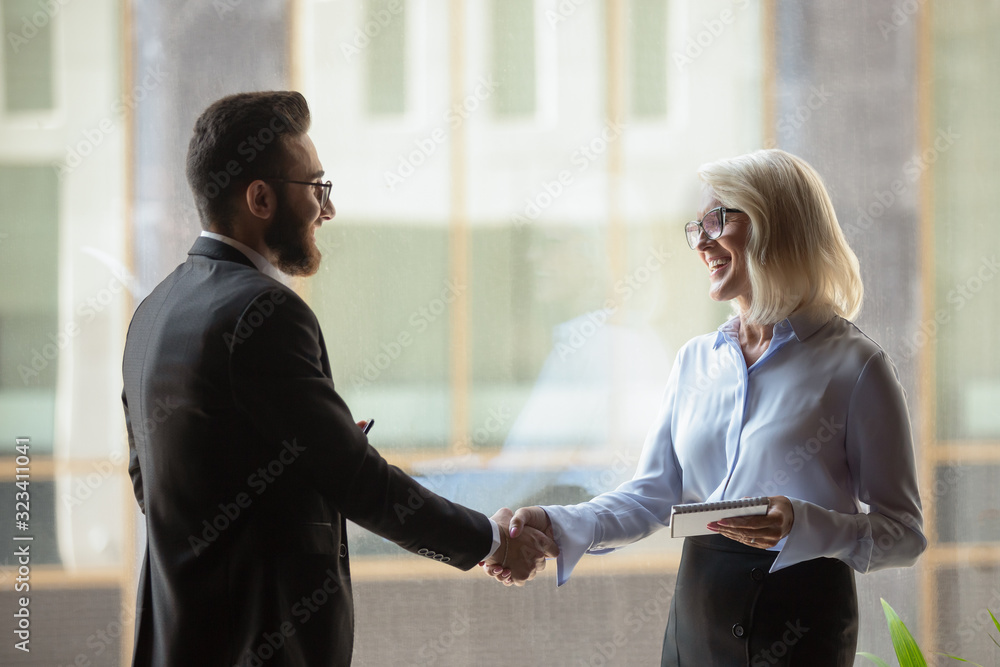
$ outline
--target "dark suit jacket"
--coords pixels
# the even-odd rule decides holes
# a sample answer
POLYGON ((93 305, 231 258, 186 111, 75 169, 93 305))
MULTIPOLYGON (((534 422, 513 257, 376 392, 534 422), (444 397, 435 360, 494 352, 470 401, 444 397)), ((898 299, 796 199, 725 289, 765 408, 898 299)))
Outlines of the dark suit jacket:
POLYGON ((492 530, 487 517, 432 494, 385 460, 370 446, 334 387, 324 340, 315 314, 292 290, 258 271, 242 253, 223 243, 200 236, 184 262, 141 303, 132 319, 125 348, 123 400, 130 447, 130 470, 136 499, 146 518, 147 548, 139 583, 133 664, 179 667, 249 665, 350 665, 353 643, 353 609, 345 519, 349 519, 413 552, 468 570, 486 555, 492 544, 492 530))

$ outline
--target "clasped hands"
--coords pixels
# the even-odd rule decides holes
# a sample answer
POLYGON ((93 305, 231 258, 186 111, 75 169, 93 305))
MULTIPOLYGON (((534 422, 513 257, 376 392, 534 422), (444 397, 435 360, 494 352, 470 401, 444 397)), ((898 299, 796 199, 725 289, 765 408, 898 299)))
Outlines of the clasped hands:
POLYGON ((485 573, 506 586, 522 586, 544 568, 546 558, 559 556, 559 549, 554 539, 551 523, 545 511, 539 507, 520 508, 515 514, 508 508, 501 508, 492 518, 500 527, 501 543, 492 556, 481 563, 485 573))

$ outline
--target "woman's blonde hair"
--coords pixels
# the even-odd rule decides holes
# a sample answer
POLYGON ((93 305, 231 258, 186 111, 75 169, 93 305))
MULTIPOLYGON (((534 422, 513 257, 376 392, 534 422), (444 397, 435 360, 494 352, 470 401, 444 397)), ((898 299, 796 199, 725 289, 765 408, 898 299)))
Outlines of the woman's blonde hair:
POLYGON ((758 324, 773 324, 786 318, 794 311, 802 309, 829 316, 836 314, 848 319, 855 318, 861 306, 863 290, 857 257, 846 242, 828 194, 818 173, 804 160, 779 149, 767 149, 703 165, 698 173, 723 205, 741 210, 749 216, 751 223, 746 249, 746 260, 752 292, 750 311, 739 313, 743 321, 758 324))

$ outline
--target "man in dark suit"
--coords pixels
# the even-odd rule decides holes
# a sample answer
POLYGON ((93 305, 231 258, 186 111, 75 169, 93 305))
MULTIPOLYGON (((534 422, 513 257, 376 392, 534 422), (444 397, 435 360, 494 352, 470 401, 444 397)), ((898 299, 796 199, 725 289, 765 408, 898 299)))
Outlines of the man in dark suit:
POLYGON ((481 561, 513 570, 513 582, 524 583, 557 549, 550 536, 535 530, 510 538, 505 528, 511 513, 503 510, 492 519, 435 495, 391 465, 374 450, 335 389, 322 333, 314 313, 298 295, 275 278, 280 274, 313 275, 321 261, 313 232, 335 215, 316 150, 308 136, 309 110, 303 96, 293 92, 239 94, 215 102, 198 118, 188 152, 187 173, 205 230, 183 263, 140 304, 130 325, 123 361, 123 393, 134 494, 146 518, 147 546, 138 591, 134 665, 350 665, 353 645, 353 610, 346 529, 347 518, 415 553, 467 570, 481 561))

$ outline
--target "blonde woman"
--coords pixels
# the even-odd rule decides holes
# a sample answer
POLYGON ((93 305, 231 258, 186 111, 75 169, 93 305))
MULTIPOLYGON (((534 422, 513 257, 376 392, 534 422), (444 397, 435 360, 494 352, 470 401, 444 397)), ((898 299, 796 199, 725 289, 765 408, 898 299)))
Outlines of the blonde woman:
MULTIPOLYGON (((662 666, 853 665, 858 619, 854 572, 912 565, 925 547, 908 412, 895 369, 884 351, 850 321, 859 312, 863 291, 857 258, 844 239, 826 189, 816 171, 802 159, 780 150, 764 150, 703 166, 698 173, 706 185, 698 220, 685 225, 686 240, 708 269, 710 299, 733 302, 735 315, 715 332, 692 339, 680 350, 669 377, 660 413, 648 435, 635 477, 618 488, 579 505, 521 508, 510 523, 512 536, 524 525, 550 528, 559 546, 558 583, 563 585, 584 553, 605 553, 636 541, 667 525, 672 504, 767 495, 770 502, 765 515, 722 520, 706 526, 715 534, 685 539, 662 655, 662 666)), ((487 565, 487 573, 510 585, 506 572, 487 565)))

